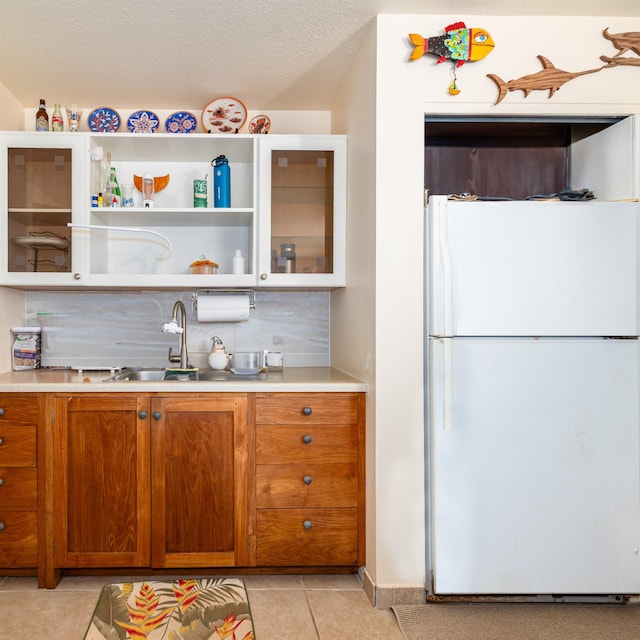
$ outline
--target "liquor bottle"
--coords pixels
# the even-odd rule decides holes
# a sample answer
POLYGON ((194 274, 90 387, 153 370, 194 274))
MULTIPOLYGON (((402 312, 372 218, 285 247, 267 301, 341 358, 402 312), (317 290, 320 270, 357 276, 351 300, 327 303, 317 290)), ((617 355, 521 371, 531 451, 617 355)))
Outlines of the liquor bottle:
POLYGON ((51 130, 55 132, 60 132, 64 130, 63 122, 63 118, 61 112, 60 105, 56 102, 52 117, 51 130))
POLYGON ((112 166, 110 170, 109 187, 110 185, 110 200, 107 204, 108 206, 117 207, 121 206, 121 193, 119 185, 117 180, 116 173, 116 168, 112 166))
POLYGON ((39 108, 36 114, 35 131, 49 131, 49 118, 47 113, 44 99, 40 99, 40 103, 39 108))

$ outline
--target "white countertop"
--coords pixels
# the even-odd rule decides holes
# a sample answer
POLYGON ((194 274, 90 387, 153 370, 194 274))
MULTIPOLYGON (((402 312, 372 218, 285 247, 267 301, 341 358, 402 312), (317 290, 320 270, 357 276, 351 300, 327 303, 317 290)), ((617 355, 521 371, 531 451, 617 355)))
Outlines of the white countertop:
POLYGON ((256 392, 367 392, 367 384, 331 367, 289 367, 280 372, 268 372, 245 378, 229 374, 229 379, 222 381, 137 381, 104 382, 112 375, 107 371, 84 371, 80 373, 72 370, 44 369, 24 371, 12 371, 0 373, 0 392, 126 392, 130 393, 143 392, 256 392))

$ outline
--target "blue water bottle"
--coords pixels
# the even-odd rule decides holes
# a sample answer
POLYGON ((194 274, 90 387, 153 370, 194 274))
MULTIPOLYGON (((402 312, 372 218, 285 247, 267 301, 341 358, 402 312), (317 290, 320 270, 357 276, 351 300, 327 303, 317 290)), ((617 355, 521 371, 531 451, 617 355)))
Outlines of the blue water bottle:
POLYGON ((214 169, 214 207, 226 208, 230 207, 230 168, 228 164, 228 160, 223 154, 214 159, 211 163, 214 169))

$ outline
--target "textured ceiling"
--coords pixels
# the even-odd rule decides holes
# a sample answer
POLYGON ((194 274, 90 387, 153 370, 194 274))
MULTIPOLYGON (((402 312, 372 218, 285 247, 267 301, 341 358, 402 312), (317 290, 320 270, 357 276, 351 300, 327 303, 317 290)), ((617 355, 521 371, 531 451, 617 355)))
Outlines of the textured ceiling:
POLYGON ((352 59, 377 13, 442 14, 458 19, 468 15, 640 15, 640 0, 405 0, 165 0, 0 0, 0 81, 26 107, 36 107, 39 97, 63 104, 71 102, 87 106, 112 105, 122 108, 192 109, 201 108, 216 96, 231 95, 243 100, 249 109, 327 110, 336 91, 347 72, 352 59))

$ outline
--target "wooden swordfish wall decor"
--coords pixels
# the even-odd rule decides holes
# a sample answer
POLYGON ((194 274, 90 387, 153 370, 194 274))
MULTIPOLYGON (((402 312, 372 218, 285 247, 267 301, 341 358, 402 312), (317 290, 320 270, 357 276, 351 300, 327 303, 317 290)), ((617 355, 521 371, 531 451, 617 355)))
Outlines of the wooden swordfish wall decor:
MULTIPOLYGON (((581 76, 596 73, 606 69, 622 65, 631 66, 640 66, 640 32, 626 32, 614 34, 610 34, 607 26, 603 32, 603 37, 611 42, 618 52, 612 56, 599 56, 604 64, 598 67, 581 71, 571 72, 556 68, 544 55, 537 56, 543 67, 541 71, 506 82, 496 74, 486 74, 496 85, 499 92, 496 105, 504 99, 509 91, 523 91, 525 98, 533 91, 549 91, 549 99, 567 82, 581 76), (629 52, 636 55, 623 56, 629 52)), ((435 41, 441 40, 445 43, 452 38, 450 29, 464 27, 464 23, 460 22, 447 28, 447 34, 438 38, 431 38, 426 41, 421 54, 419 41, 421 37, 410 33, 409 38, 415 47, 409 60, 416 60, 426 53, 433 53, 441 55, 439 62, 443 62, 447 57, 458 59, 437 51, 435 41)), ((487 32, 482 31, 488 38, 490 48, 477 57, 468 57, 467 60, 475 60, 485 57, 495 45, 487 32)), ((456 95, 460 92, 455 85, 455 71, 454 80, 448 90, 452 95, 456 95)), ((463 63, 465 59, 459 59, 458 66, 463 63)), ((480 31, 468 29, 469 32, 480 31)))

